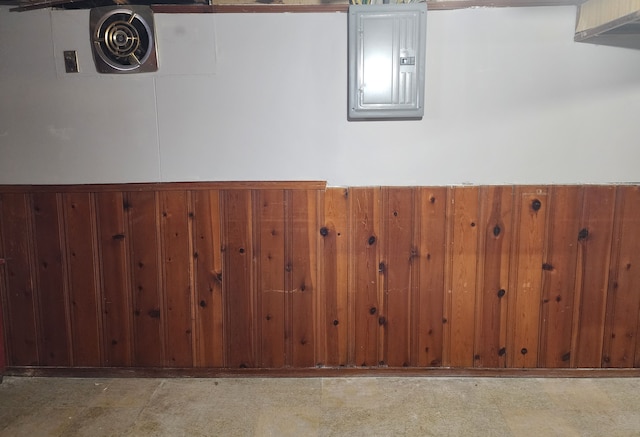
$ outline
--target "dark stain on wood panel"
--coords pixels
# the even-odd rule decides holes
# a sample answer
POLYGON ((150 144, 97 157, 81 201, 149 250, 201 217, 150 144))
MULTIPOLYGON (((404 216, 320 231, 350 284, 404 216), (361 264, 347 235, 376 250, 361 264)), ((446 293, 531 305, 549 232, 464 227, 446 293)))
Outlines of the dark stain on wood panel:
POLYGON ((326 366, 343 366, 347 364, 348 358, 348 334, 349 318, 347 293, 348 289, 348 277, 349 241, 348 220, 349 214, 348 189, 342 188, 328 188, 324 194, 324 226, 319 229, 320 236, 319 245, 319 266, 318 281, 321 298, 318 310, 322 311, 323 317, 319 316, 318 335, 323 335, 324 341, 317 339, 319 346, 319 357, 326 366))
POLYGON ((94 199, 92 193, 64 193, 63 198, 67 250, 66 257, 68 264, 69 292, 74 365, 92 367, 104 365, 102 350, 103 341, 102 332, 101 301, 97 255, 97 239, 95 227, 95 214, 94 199))
POLYGON ((380 226, 379 220, 380 206, 380 188, 351 188, 349 192, 350 207, 351 254, 349 274, 351 309, 350 315, 353 328, 349 330, 353 347, 353 364, 357 366, 373 366, 378 365, 379 317, 383 316, 382 303, 379 298, 379 270, 384 270, 384 265, 380 264, 379 248, 380 226))
POLYGON ((504 367, 506 363, 504 355, 499 353, 506 343, 506 319, 509 295, 509 269, 511 236, 513 191, 512 187, 490 186, 480 188, 481 217, 479 222, 480 242, 478 280, 478 285, 476 299, 476 317, 474 363, 475 367, 486 367, 491 368, 504 367))
POLYGON ((1 215, 3 246, 3 257, 6 261, 3 267, 5 273, 4 282, 6 286, 6 291, 3 298, 7 345, 7 365, 20 366, 36 365, 40 362, 37 349, 38 341, 36 319, 36 310, 34 273, 32 268, 31 239, 30 196, 26 194, 3 194, 1 215))
POLYGON ((383 251, 385 256, 382 260, 384 267, 381 272, 384 278, 384 285, 385 313, 379 321, 385 330, 386 356, 385 363, 393 367, 407 367, 411 365, 412 339, 412 332, 411 304, 415 284, 412 280, 412 273, 413 267, 418 265, 418 249, 414 242, 414 229, 413 224, 415 219, 414 202, 414 190, 410 188, 383 188, 382 193, 383 199, 382 214, 385 239, 383 251))
POLYGON ((444 270, 445 258, 447 251, 445 245, 447 198, 448 192, 447 188, 419 188, 418 206, 420 210, 419 236, 419 278, 417 326, 418 348, 417 365, 423 367, 437 367, 442 365, 443 331, 443 311, 445 287, 444 280, 444 270))
POLYGON ((258 305, 260 309, 258 323, 261 353, 260 354, 260 367, 276 368, 285 366, 285 297, 287 293, 285 282, 285 213, 288 209, 285 203, 285 190, 256 190, 256 237, 255 245, 257 268, 257 291, 258 305))
POLYGON ((578 247, 577 276, 576 291, 574 309, 574 321, 572 343, 572 349, 574 353, 571 358, 571 367, 601 367, 609 272, 610 254, 612 239, 616 188, 611 186, 584 186, 583 213, 580 228, 588 231, 588 237, 580 239, 578 247))
POLYGON ((153 192, 130 192, 125 194, 123 205, 128 221, 130 260, 130 266, 133 288, 132 292, 134 341, 134 354, 133 361, 135 366, 146 367, 162 367, 164 363, 165 338, 163 334, 162 301, 161 297, 160 268, 159 258, 160 254, 157 194, 153 192))
POLYGON ((219 190, 210 191, 196 191, 192 192, 193 215, 192 220, 194 271, 194 282, 196 301, 195 321, 196 325, 195 336, 196 342, 195 367, 223 367, 223 313, 222 284, 224 280, 222 268, 220 198, 219 190))
POLYGON ((604 348, 602 360, 603 367, 638 367, 637 360, 638 316, 640 312, 640 295, 639 291, 640 276, 640 187, 620 187, 617 194, 616 223, 615 241, 613 246, 616 253, 612 256, 611 273, 612 277, 609 282, 606 324, 604 338, 604 348))
POLYGON ((165 306, 165 319, 164 328, 166 340, 165 365, 171 367, 191 367, 193 363, 193 334, 192 317, 193 301, 191 280, 192 264, 189 213, 189 197, 186 191, 166 191, 160 193, 160 214, 162 250, 162 270, 164 275, 161 290, 164 294, 165 306))
POLYGON ((290 190, 290 197, 291 201, 290 212, 291 251, 288 255, 289 263, 291 267, 291 290, 290 294, 291 316, 291 330, 292 354, 291 365, 296 368, 305 367, 311 367, 316 365, 315 352, 316 291, 317 277, 316 267, 317 263, 317 196, 316 191, 304 190, 290 190))
POLYGON ((571 346, 571 334, 573 319, 576 263, 577 259, 577 247, 586 237, 580 227, 583 191, 580 186, 559 186, 549 188, 549 215, 547 245, 544 263, 553 268, 543 270, 542 315, 540 333, 540 350, 537 364, 541 367, 558 368, 570 366, 571 346))
POLYGON ((223 194, 224 218, 223 230, 224 246, 223 266, 225 279, 223 283, 223 297, 225 304, 224 330, 225 346, 225 366, 232 368, 256 367, 256 347, 254 275, 252 257, 253 259, 252 202, 251 191, 237 190, 225 190, 223 194))
POLYGON ((511 335, 507 340, 507 367, 536 367, 539 342, 539 335, 542 288, 542 275, 543 269, 548 268, 544 263, 543 252, 545 246, 547 205, 547 188, 519 187, 516 190, 516 213, 514 230, 517 232, 512 250, 512 268, 510 280, 510 290, 514 293, 510 296, 509 307, 509 330, 511 335))
POLYGON ((65 273, 63 261, 62 236, 62 210, 59 206, 60 195, 53 193, 33 193, 33 202, 35 265, 37 266, 39 315, 41 328, 39 353, 40 359, 40 365, 49 366, 71 366, 70 325, 66 294, 65 273))
POLYGON ((128 246, 126 225, 123 208, 123 194, 116 192, 95 193, 98 224, 97 228, 101 262, 103 307, 105 354, 105 365, 110 366, 131 366, 133 345, 130 276, 128 266, 128 246))
POLYGON ((476 286, 478 241, 479 203, 479 187, 457 187, 452 189, 453 213, 451 217, 453 230, 451 252, 451 287, 449 299, 447 323, 448 339, 450 353, 448 365, 468 367, 473 366, 473 357, 476 286))

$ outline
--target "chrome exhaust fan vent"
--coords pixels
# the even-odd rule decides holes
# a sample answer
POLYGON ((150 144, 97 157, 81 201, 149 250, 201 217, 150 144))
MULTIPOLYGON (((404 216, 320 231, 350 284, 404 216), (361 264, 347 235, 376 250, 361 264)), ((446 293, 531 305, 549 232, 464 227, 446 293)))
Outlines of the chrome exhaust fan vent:
POLYGON ((153 14, 150 8, 146 6, 132 6, 120 7, 107 6, 90 10, 90 27, 93 53, 97 71, 101 73, 136 73, 158 71, 154 29, 153 14))

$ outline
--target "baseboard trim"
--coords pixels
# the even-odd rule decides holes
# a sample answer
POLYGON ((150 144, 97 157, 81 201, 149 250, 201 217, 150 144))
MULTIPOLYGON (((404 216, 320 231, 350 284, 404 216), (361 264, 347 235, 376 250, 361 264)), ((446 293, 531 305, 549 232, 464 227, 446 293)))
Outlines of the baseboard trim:
POLYGON ((244 368, 240 369, 218 368, 144 368, 34 367, 7 367, 4 376, 47 377, 128 378, 235 378, 266 377, 270 378, 345 377, 461 377, 541 378, 601 378, 640 377, 640 368, 531 368, 517 369, 477 368, 402 368, 334 367, 308 368, 254 369, 244 368))

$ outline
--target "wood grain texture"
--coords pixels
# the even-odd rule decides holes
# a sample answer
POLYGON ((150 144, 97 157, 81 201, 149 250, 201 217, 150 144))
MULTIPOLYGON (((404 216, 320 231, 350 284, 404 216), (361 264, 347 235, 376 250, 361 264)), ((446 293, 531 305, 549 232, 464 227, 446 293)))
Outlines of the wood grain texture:
POLYGON ((0 293, 7 364, 10 370, 51 368, 194 369, 194 374, 212 372, 282 372, 320 371, 322 367, 401 370, 438 368, 514 371, 521 375, 536 369, 572 371, 596 367, 622 370, 640 367, 640 296, 637 292, 640 236, 640 188, 636 186, 505 186, 306 188, 278 184, 226 186, 202 184, 136 184, 119 186, 88 186, 78 190, 18 187, 0 193, 0 261, 0 293))
POLYGON ((35 365, 39 362, 38 347, 38 329, 36 325, 35 280, 32 263, 31 240, 30 196, 25 194, 3 194, 2 199, 2 221, 3 253, 6 290, 3 296, 4 317, 6 321, 6 335, 9 340, 6 347, 8 365, 35 365))
POLYGON ((410 188, 384 188, 382 192, 382 207, 384 234, 385 238, 383 252, 385 256, 381 259, 384 293, 384 304, 385 312, 379 320, 379 324, 385 331, 385 357, 384 361, 387 365, 395 367, 407 367, 411 365, 412 351, 412 300, 415 294, 416 286, 412 272, 418 264, 418 250, 414 243, 414 229, 415 213, 414 190, 410 188))
POLYGON ((607 315, 604 334, 602 363, 603 367, 637 367, 638 320, 640 312, 640 295, 639 291, 640 275, 640 187, 620 187, 617 194, 616 225, 614 246, 615 253, 612 257, 611 276, 608 289, 607 315))
POLYGON ((291 333, 290 338, 292 345, 291 366, 298 368, 311 367, 316 366, 315 347, 316 303, 317 265, 317 241, 319 237, 317 219, 317 197, 314 191, 299 190, 290 192, 290 207, 289 211, 291 240, 290 251, 287 257, 291 272, 290 292, 291 324, 287 331, 291 333))
POLYGON ((189 215, 194 215, 190 210, 189 197, 186 191, 168 191, 160 193, 160 216, 162 267, 163 276, 161 290, 164 297, 164 334, 166 339, 165 366, 170 367, 189 367, 193 365, 193 344, 192 308, 195 312, 191 281, 192 273, 192 265, 191 234, 189 215))
POLYGON ((350 312, 351 316, 349 329, 353 351, 352 363, 359 366, 374 366, 379 364, 379 357, 382 353, 379 349, 380 331, 379 318, 384 312, 383 304, 379 295, 379 279, 380 259, 379 250, 381 234, 380 227, 380 204, 381 196, 379 188, 353 188, 349 190, 350 209, 351 213, 350 222, 351 252, 349 276, 349 282, 350 312))
POLYGON ((506 363, 503 349, 506 343, 507 318, 508 301, 511 294, 509 288, 509 269, 511 252, 513 188, 509 187, 491 186, 493 187, 482 187, 480 191, 479 247, 478 274, 477 280, 474 361, 475 367, 504 367, 506 363))
POLYGON ((238 368, 255 367, 257 362, 256 357, 257 341, 256 336, 256 309, 253 261, 252 191, 240 191, 224 190, 223 195, 224 218, 223 229, 223 246, 224 250, 223 265, 223 298, 225 305, 224 328, 225 354, 225 367, 238 368))
POLYGON ((222 259, 220 196, 219 189, 209 191, 197 191, 191 192, 193 209, 192 226, 192 239, 194 263, 194 273, 195 301, 197 307, 195 313, 195 366, 200 367, 224 367, 223 314, 222 284, 223 280, 222 259))
POLYGON ((260 366, 272 368, 285 367, 285 297, 287 293, 285 286, 285 213, 288 209, 285 203, 285 190, 264 190, 256 193, 256 229, 257 291, 258 305, 260 309, 258 322, 260 342, 260 366))
POLYGON ((133 340, 130 278, 128 252, 127 246, 128 242, 122 193, 96 193, 96 214, 98 222, 97 230, 100 255, 100 267, 102 288, 105 356, 105 365, 110 366, 116 366, 127 367, 132 365, 133 347, 133 340))
POLYGON ((576 293, 574 307, 574 321, 572 343, 572 356, 571 363, 572 367, 600 367, 602 362, 603 342, 610 263, 616 192, 616 188, 612 186, 585 186, 584 190, 583 211, 580 228, 588 231, 588 238, 581 240, 578 246, 576 293))
POLYGON ((95 226, 95 214, 94 199, 92 193, 64 193, 62 200, 64 212, 68 270, 71 327, 73 350, 73 365, 94 367, 103 365, 102 300, 99 281, 99 264, 97 260, 97 240, 95 226))
POLYGON ((36 273, 39 291, 38 298, 40 329, 39 361, 40 365, 61 366, 67 366, 71 364, 72 357, 71 344, 70 315, 68 306, 65 265, 63 251, 64 245, 63 238, 64 232, 63 227, 62 208, 60 207, 61 195, 54 193, 33 193, 34 242, 36 273))
POLYGON ((293 368, 277 368, 273 369, 253 368, 184 368, 180 369, 162 368, 80 368, 24 366, 22 367, 8 367, 5 374, 9 376, 42 377, 129 378, 133 377, 146 378, 173 378, 177 377, 208 378, 295 378, 330 377, 334 378, 357 377, 452 377, 463 378, 474 377, 484 378, 509 377, 532 378, 640 378, 640 368, 605 368, 587 369, 565 368, 556 369, 538 368, 466 368, 434 367, 422 368, 410 367, 406 368, 384 367, 333 367, 297 369, 293 368))
POLYGON ((457 187, 452 190, 452 217, 451 266, 450 270, 451 280, 450 286, 447 323, 449 335, 448 340, 450 353, 448 365, 459 367, 472 367, 473 363, 476 293, 476 282, 478 255, 479 187, 457 187))
POLYGON ((324 216, 324 226, 320 228, 318 275, 318 290, 320 297, 318 308, 319 313, 317 330, 318 358, 325 366, 345 366, 348 361, 348 338, 349 316, 347 295, 348 291, 349 229, 348 221, 349 213, 349 190, 342 188, 329 188, 324 194, 323 212, 324 216))
POLYGON ((293 190, 325 190, 326 182, 320 181, 220 181, 218 182, 182 182, 148 183, 104 184, 58 185, 0 185, 0 193, 11 194, 28 194, 40 192, 45 193, 85 193, 108 192, 140 192, 189 191, 232 190, 257 190, 270 189, 293 190))
POLYGON ((434 367, 441 366, 443 361, 443 310, 445 291, 445 277, 444 267, 447 250, 445 240, 447 200, 447 188, 419 188, 418 204, 420 221, 419 226, 419 242, 420 262, 418 276, 419 285, 417 306, 419 311, 416 316, 417 324, 417 360, 416 365, 422 367, 434 367))
POLYGON ((577 247, 588 235, 579 228, 582 209, 583 189, 577 185, 568 187, 550 187, 549 192, 549 219, 546 255, 543 261, 547 268, 543 269, 542 316, 541 322, 539 366, 555 368, 570 366, 571 348, 571 335, 573 323, 577 247))
POLYGON ((518 233, 511 251, 514 255, 510 279, 510 289, 514 293, 510 296, 509 305, 509 325, 506 350, 508 367, 536 367, 538 354, 542 285, 542 271, 549 268, 543 262, 543 251, 545 246, 546 226, 548 206, 547 187, 518 187, 516 191, 516 212, 514 231, 518 233))
MULTIPOLYGON (((3 318, 4 304, 0 299, 0 378, 1 380, 6 371, 7 359, 6 361, 5 347, 4 316, 3 318)), ((0 284, 0 294, 6 294, 4 283, 2 281, 0 284)), ((2 275, 0 275, 0 282, 2 279, 2 275)))
POLYGON ((163 305, 161 291, 161 280, 159 222, 159 211, 156 192, 129 192, 124 194, 123 207, 128 222, 130 261, 130 268, 132 280, 132 303, 134 338, 134 354, 133 361, 136 366, 159 367, 164 366, 165 338, 163 334, 163 305))
MULTIPOLYGON (((331 13, 348 11, 348 3, 339 4, 335 3, 323 3, 318 0, 318 4, 268 4, 241 2, 227 1, 212 5, 164 5, 160 4, 151 6, 155 13, 285 13, 331 13)), ((576 5, 580 4, 582 0, 436 0, 427 2, 429 10, 451 10, 478 7, 499 7, 576 5)), ((14 9, 21 11, 46 7, 41 5, 39 6, 30 5, 18 7, 14 9)), ((54 4, 56 1, 63 2, 67 0, 53 0, 54 4)))

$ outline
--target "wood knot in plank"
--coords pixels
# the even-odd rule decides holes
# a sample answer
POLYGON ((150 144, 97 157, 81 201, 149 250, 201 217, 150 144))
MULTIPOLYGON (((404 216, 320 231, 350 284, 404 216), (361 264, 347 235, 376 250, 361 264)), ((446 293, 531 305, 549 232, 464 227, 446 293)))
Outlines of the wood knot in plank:
POLYGON ((493 229, 493 236, 497 238, 501 233, 501 228, 500 226, 496 224, 493 229))
POLYGON ((578 241, 582 241, 587 240, 588 236, 589 236, 589 232, 587 228, 584 228, 580 230, 578 234, 578 241))
POLYGON ((531 208, 536 212, 540 210, 542 205, 541 201, 538 199, 534 199, 531 204, 531 208))

